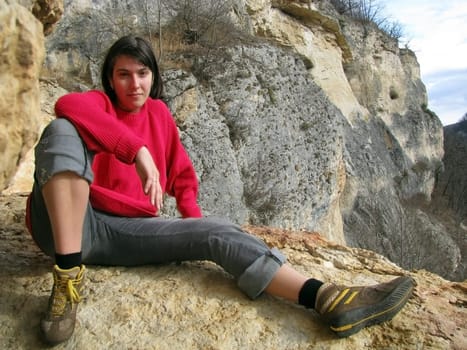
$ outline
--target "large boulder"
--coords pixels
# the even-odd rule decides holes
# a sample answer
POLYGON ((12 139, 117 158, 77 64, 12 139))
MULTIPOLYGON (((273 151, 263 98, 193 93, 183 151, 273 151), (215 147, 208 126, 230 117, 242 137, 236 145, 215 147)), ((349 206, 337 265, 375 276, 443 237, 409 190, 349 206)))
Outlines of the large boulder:
POLYGON ((40 112, 39 85, 39 77, 44 54, 44 38, 42 24, 24 7, 18 4, 2 1, 0 5, 0 21, 2 30, 0 32, 0 80, 0 153, 2 160, 0 167, 0 189, 5 188, 25 153, 31 148, 37 138, 38 116, 40 112))

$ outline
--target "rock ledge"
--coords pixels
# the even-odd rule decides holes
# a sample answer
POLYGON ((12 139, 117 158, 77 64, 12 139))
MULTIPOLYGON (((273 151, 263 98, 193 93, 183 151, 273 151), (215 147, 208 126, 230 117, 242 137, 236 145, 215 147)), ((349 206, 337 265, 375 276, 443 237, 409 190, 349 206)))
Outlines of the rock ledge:
MULTIPOLYGON (((58 349, 316 349, 467 349, 467 283, 453 283, 426 271, 405 271, 378 254, 363 249, 349 248, 328 242, 315 233, 305 232, 292 232, 262 227, 244 227, 247 231, 264 239, 268 244, 279 247, 288 255, 289 262, 302 272, 317 278, 349 284, 370 284, 384 281, 401 274, 409 274, 418 282, 414 295, 403 310, 390 322, 366 329, 348 339, 337 339, 319 321, 316 313, 266 295, 253 302, 237 289, 233 280, 217 266, 208 262, 183 263, 179 265, 149 266, 135 268, 88 266, 85 302, 80 305, 77 328, 69 342, 59 345, 58 349)), ((46 305, 52 281, 50 272, 51 260, 38 250, 23 225, 26 194, 0 196, 0 219, 3 224, 0 230, 0 349, 45 349, 38 336, 39 320, 46 305)))

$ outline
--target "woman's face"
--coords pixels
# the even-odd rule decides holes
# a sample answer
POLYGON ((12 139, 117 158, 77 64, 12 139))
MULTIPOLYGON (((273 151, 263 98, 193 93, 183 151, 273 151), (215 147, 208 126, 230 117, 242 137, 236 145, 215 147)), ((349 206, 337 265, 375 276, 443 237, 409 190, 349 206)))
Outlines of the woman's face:
POLYGON ((153 80, 153 76, 152 72, 149 68, 130 56, 122 55, 116 58, 111 77, 110 76, 109 82, 117 97, 117 101, 118 107, 127 112, 134 113, 138 112, 144 104, 149 96, 153 80))

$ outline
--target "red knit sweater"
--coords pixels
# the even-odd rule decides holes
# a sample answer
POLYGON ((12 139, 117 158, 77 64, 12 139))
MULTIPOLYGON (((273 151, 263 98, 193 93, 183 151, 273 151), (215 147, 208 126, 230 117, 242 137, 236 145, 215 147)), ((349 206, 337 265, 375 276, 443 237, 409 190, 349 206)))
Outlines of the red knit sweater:
POLYGON ((83 93, 71 93, 60 98, 55 105, 56 116, 68 119, 76 127, 81 137, 89 149, 96 153, 93 163, 94 180, 90 188, 90 203, 96 209, 117 215, 130 217, 153 216, 157 215, 157 210, 150 202, 149 196, 144 194, 143 187, 134 165, 134 159, 138 150, 145 145, 149 150, 160 173, 160 184, 164 192, 176 198, 177 206, 182 217, 201 217, 202 213, 197 203, 198 182, 193 166, 179 138, 177 127, 169 110, 162 101, 149 98, 139 112, 135 114, 124 112, 114 106, 105 93, 96 90, 83 93))

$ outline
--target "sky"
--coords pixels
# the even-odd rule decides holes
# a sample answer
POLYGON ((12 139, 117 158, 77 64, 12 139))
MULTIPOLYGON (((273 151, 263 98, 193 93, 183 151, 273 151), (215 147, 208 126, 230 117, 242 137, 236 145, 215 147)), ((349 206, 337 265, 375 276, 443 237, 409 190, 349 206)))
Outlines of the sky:
POLYGON ((456 123, 467 113, 467 0, 381 0, 382 12, 392 21, 400 23, 404 35, 400 40, 400 46, 404 47, 407 43, 409 49, 415 52, 420 66, 422 80, 426 87, 428 94, 428 108, 436 113, 444 125, 456 123))

